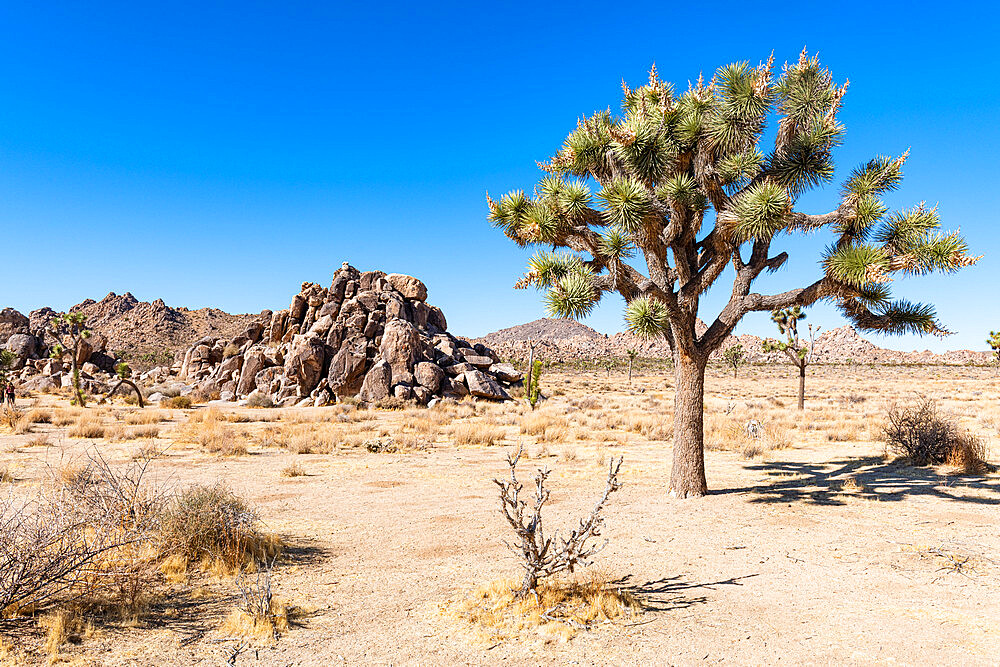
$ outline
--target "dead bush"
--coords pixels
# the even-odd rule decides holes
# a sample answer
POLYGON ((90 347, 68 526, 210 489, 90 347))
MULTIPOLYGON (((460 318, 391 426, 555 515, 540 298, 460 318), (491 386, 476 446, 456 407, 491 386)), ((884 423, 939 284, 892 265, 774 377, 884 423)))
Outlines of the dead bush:
POLYGON ((173 397, 167 398, 160 402, 160 408, 179 409, 189 409, 192 407, 193 403, 192 399, 188 396, 177 396, 173 397))
POLYGON ((887 453, 905 457, 912 465, 921 466, 946 463, 956 449, 962 449, 971 454, 974 450, 968 445, 969 436, 960 432, 958 426, 939 413, 936 401, 922 397, 907 405, 892 404, 887 411, 887 422, 883 428, 883 436, 885 440, 887 453))
POLYGON ((520 449, 516 454, 506 456, 511 477, 507 480, 493 479, 500 490, 500 505, 502 514, 515 533, 516 542, 508 547, 520 556, 525 573, 521 586, 515 593, 515 598, 522 598, 536 591, 540 580, 564 571, 573 572, 575 568, 589 565, 591 557, 602 549, 604 545, 588 545, 591 539, 600 536, 600 528, 603 522, 601 512, 610 495, 622 487, 617 477, 623 460, 611 459, 604 492, 591 511, 567 537, 546 537, 543 530, 542 510, 551 493, 544 486, 550 471, 539 469, 534 478, 535 493, 531 506, 519 496, 524 486, 516 479, 516 468, 522 453, 520 449))

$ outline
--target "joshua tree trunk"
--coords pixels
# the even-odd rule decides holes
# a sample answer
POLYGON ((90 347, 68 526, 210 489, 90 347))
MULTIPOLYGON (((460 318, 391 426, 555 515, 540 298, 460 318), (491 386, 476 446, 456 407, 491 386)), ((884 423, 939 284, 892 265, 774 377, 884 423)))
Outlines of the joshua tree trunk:
POLYGON ((799 365, 799 382, 798 405, 798 409, 804 409, 805 383, 806 377, 806 365, 803 360, 799 365))
POLYGON ((683 350, 674 353, 675 367, 674 449, 670 486, 671 495, 681 498, 704 496, 708 492, 704 465, 703 438, 704 384, 707 357, 693 356, 683 350))
POLYGON ((127 379, 120 379, 118 383, 111 389, 106 398, 110 399, 124 384, 132 388, 137 396, 139 407, 144 409, 144 400, 141 391, 135 383, 127 379))

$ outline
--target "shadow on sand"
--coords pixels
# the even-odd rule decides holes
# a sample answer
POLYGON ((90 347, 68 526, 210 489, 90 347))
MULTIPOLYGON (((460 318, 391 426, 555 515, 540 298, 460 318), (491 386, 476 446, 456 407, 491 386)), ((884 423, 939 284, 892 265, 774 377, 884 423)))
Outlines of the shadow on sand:
POLYGON ((802 502, 824 505, 845 505, 847 498, 852 496, 881 501, 900 501, 910 497, 924 496, 978 505, 1000 505, 1000 480, 995 473, 984 476, 959 474, 949 475, 943 474, 930 467, 914 467, 898 462, 887 463, 881 457, 864 457, 853 459, 840 459, 822 463, 807 463, 783 461, 774 461, 748 465, 747 470, 764 472, 769 478, 757 485, 714 490, 715 494, 754 494, 753 503, 783 503, 802 502), (858 484, 852 488, 848 479, 852 479, 858 484))

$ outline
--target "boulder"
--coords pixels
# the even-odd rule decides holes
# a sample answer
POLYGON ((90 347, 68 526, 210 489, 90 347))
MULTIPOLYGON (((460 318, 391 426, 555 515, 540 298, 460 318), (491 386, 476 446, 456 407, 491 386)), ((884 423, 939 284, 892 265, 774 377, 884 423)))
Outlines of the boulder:
POLYGON ((12 335, 19 334, 29 334, 31 330, 29 318, 13 308, 4 308, 0 313, 0 345, 8 340, 12 335))
POLYGON ((386 279, 392 287, 402 294, 404 298, 420 301, 425 301, 427 297, 427 289, 423 282, 412 276, 392 273, 385 276, 386 279))
POLYGON ((285 361, 285 375, 291 380, 297 384, 300 396, 307 396, 317 385, 321 377, 325 358, 325 351, 324 346, 320 340, 304 336, 296 336, 293 340, 289 354, 285 361))
POLYGON ((243 361, 240 378, 235 392, 237 396, 245 396, 252 392, 257 387, 256 382, 256 377, 259 372, 265 368, 266 364, 264 353, 262 350, 250 350, 246 355, 243 361))
POLYGON ((364 375, 367 356, 367 340, 358 333, 345 340, 331 361, 329 368, 328 383, 331 390, 338 398, 356 395, 360 390, 364 375))
POLYGON ((487 356, 473 355, 464 355, 465 362, 481 369, 488 369, 493 365, 494 361, 493 359, 487 356))
POLYGON ((503 381, 511 383, 519 382, 523 380, 523 374, 511 364, 507 363, 497 363, 490 366, 488 372, 492 375, 503 381))
POLYGON ((506 400, 510 398, 501 386, 490 376, 478 370, 472 370, 464 373, 465 381, 468 387, 470 393, 474 396, 495 400, 506 400))
POLYGON ((427 389, 432 393, 437 393, 445 376, 445 372, 440 367, 433 363, 424 361, 416 363, 414 369, 414 376, 417 383, 421 386, 427 389))
POLYGON ((419 359, 421 346, 420 337, 416 328, 404 320, 397 319, 388 321, 385 327, 379 349, 379 354, 392 368, 393 376, 399 376, 411 371, 415 362, 419 359))
POLYGON ((359 395, 359 398, 364 401, 373 402, 383 399, 389 396, 392 379, 392 370, 390 365, 386 361, 379 359, 371 368, 365 376, 359 395))
POLYGON ((13 370, 17 370, 23 367, 28 359, 37 355, 39 348, 39 341, 36 337, 29 334, 18 333, 12 335, 8 338, 4 348, 11 352, 14 356, 13 370))

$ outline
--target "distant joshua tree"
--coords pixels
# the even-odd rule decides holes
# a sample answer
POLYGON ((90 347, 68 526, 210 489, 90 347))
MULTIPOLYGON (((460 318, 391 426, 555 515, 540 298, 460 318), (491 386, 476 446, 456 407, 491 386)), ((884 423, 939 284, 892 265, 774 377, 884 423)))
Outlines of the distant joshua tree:
POLYGON ((991 331, 989 337, 985 340, 994 353, 994 363, 1000 370, 1000 332, 991 331))
MULTIPOLYGON (((9 371, 13 366, 15 356, 11 351, 4 349, 0 349, 0 391, 7 384, 9 371)), ((3 402, 1 398, 0 402, 3 402)))
POLYGON ((744 364, 745 355, 745 351, 742 345, 738 343, 731 346, 723 352, 723 359, 727 365, 731 367, 735 378, 738 376, 738 368, 744 364))
POLYGON ((140 408, 144 408, 144 401, 142 393, 138 386, 131 379, 132 371, 129 365, 125 362, 119 362, 115 367, 116 374, 119 379, 115 386, 109 392, 106 398, 110 399, 122 386, 127 386, 133 389, 137 397, 137 401, 140 408))
POLYGON ((543 288, 548 309, 553 316, 581 318, 592 311, 605 294, 617 292, 626 301, 625 316, 629 331, 647 337, 663 336, 672 348, 675 374, 674 457, 669 487, 675 496, 688 497, 706 494, 703 433, 704 381, 707 362, 745 315, 832 300, 857 328, 891 333, 946 334, 931 306, 892 299, 888 285, 893 274, 948 273, 977 262, 958 233, 941 233, 937 209, 923 206, 890 214, 882 196, 900 185, 905 157, 878 157, 855 169, 840 191, 840 202, 834 210, 816 215, 796 209, 800 195, 834 178, 833 150, 843 141, 844 129, 837 118, 847 85, 838 85, 817 58, 804 53, 775 76, 772 57, 754 68, 745 61, 724 66, 707 83, 700 77, 680 95, 652 69, 646 84, 634 89, 623 83, 622 115, 602 111, 580 120, 556 155, 540 166, 546 173, 531 195, 515 189, 496 201, 487 196, 490 220, 518 245, 548 248, 534 255, 519 286, 543 288), (822 232, 832 237, 820 264, 823 273, 810 285, 770 295, 751 291, 761 273, 779 271, 789 256, 775 247, 783 235, 822 232), (733 279, 728 301, 706 330, 698 331, 700 299, 731 266, 733 279), (768 121, 776 121, 776 132, 766 133, 768 121))
POLYGON ((638 351, 634 349, 629 349, 626 351, 628 362, 628 383, 630 386, 632 381, 633 367, 634 363, 638 356, 638 351))
POLYGON ((92 334, 86 327, 86 316, 81 312, 60 313, 51 319, 45 332, 54 339, 54 343, 51 347, 51 356, 58 359, 62 357, 64 353, 69 353, 71 358, 72 374, 72 384, 74 392, 74 402, 81 407, 85 407, 86 399, 81 387, 79 363, 79 352, 82 342, 92 334))
POLYGON ((776 323, 780 333, 786 336, 786 340, 782 341, 771 339, 764 340, 762 344, 763 352, 771 352, 780 351, 786 354, 794 366, 799 369, 799 380, 798 409, 804 409, 806 368, 812 362, 815 340, 814 336, 819 333, 821 327, 808 326, 809 336, 808 342, 800 338, 797 327, 798 321, 805 319, 806 314, 796 305, 794 308, 773 311, 771 319, 776 323))

